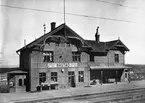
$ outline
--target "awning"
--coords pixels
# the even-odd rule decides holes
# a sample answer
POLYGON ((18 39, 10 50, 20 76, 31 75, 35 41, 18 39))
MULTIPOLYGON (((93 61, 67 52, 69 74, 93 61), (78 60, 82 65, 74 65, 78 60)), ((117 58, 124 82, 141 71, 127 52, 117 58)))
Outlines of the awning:
POLYGON ((93 70, 94 69, 128 69, 132 67, 124 66, 91 66, 89 67, 93 70))

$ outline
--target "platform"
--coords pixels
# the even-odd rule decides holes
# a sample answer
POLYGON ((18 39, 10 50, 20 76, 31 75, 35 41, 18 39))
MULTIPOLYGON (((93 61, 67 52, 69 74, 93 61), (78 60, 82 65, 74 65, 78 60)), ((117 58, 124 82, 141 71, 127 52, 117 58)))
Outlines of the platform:
MULTIPOLYGON (((132 81, 129 83, 125 82, 127 83, 110 84, 94 85, 90 87, 73 88, 64 89, 56 90, 46 91, 31 93, 27 92, 21 93, 1 93, 0 96, 0 103, 13 103, 23 101, 27 101, 43 99, 47 99, 50 100, 48 99, 61 98, 72 97, 86 95, 98 93, 103 93, 116 91, 120 91, 132 89, 145 88, 145 80, 141 80, 143 81, 132 81)), ((86 103, 85 100, 84 103, 86 103)))

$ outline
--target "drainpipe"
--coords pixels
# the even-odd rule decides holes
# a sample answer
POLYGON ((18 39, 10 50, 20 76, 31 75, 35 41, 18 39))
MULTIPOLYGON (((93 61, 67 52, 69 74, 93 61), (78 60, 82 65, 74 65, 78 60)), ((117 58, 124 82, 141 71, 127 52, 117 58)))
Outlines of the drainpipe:
POLYGON ((101 86, 103 82, 103 70, 101 70, 101 86))

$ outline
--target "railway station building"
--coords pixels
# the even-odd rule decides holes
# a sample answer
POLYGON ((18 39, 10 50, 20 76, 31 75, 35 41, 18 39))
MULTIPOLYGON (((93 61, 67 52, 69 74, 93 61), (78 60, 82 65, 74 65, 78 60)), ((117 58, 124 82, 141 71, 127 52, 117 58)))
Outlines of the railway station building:
POLYGON ((75 87, 79 87, 90 86, 95 81, 99 81, 95 83, 98 84, 109 83, 128 82, 129 80, 129 68, 125 66, 125 53, 129 50, 121 40, 119 39, 111 41, 105 42, 100 41, 100 36, 98 31, 99 27, 97 27, 96 31, 97 32, 93 34, 95 40, 86 40, 83 38, 69 27, 65 23, 60 25, 57 27, 55 27, 56 23, 52 21, 51 26, 51 31, 43 35, 37 39, 28 44, 16 51, 19 55, 20 61, 20 68, 25 71, 27 72, 26 77, 26 91, 36 91, 40 85, 44 87, 41 89, 57 89, 75 87))

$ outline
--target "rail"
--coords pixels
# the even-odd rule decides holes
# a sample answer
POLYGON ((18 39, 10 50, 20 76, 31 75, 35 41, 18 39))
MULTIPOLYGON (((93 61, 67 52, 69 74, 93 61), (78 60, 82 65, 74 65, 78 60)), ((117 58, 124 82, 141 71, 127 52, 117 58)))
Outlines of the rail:
POLYGON ((34 98, 33 100, 14 101, 14 103, 30 103, 34 102, 35 103, 40 102, 51 101, 55 100, 56 101, 67 99, 81 100, 81 99, 85 100, 83 99, 87 100, 91 100, 95 99, 96 101, 92 101, 92 103, 96 102, 95 103, 99 102, 99 103, 103 102, 102 103, 109 100, 109 101, 113 101, 130 100, 130 101, 133 100, 141 99, 145 99, 145 88, 139 88, 135 89, 131 89, 118 91, 114 91, 101 93, 88 94, 82 95, 68 96, 64 97, 50 98, 39 98, 39 101, 38 98, 34 98), (110 97, 108 98, 106 98, 106 100, 103 99, 103 101, 101 98, 109 97, 107 96, 112 96, 110 100, 110 97))

